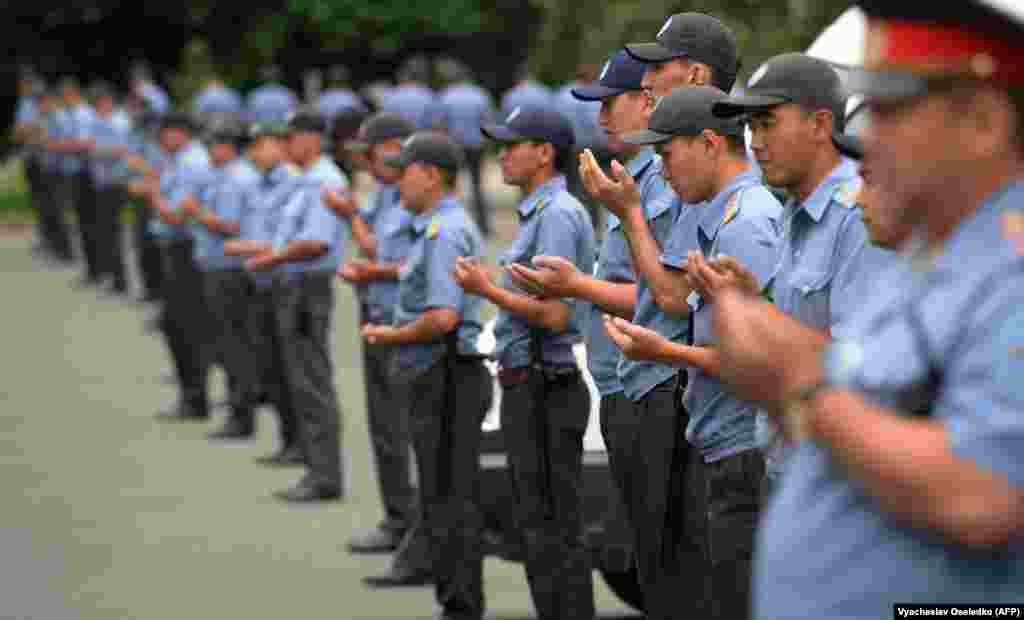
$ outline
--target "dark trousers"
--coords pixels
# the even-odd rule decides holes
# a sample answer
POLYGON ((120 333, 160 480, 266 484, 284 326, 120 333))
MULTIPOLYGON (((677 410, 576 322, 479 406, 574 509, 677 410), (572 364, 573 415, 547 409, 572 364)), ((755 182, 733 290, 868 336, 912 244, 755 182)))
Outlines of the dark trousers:
POLYGON ((78 221, 78 231, 82 250, 85 261, 85 270, 84 277, 88 280, 94 281, 99 279, 103 273, 101 253, 97 232, 99 224, 95 189, 90 173, 83 171, 69 178, 72 188, 71 196, 78 221))
POLYGON ((111 276, 115 290, 127 291, 127 281, 124 257, 123 228, 121 221, 122 210, 126 201, 126 195, 121 187, 113 185, 95 187, 95 199, 96 223, 94 231, 95 241, 99 254, 100 274, 111 276))
POLYGON ((166 243, 163 255, 165 259, 165 300, 163 316, 163 330, 175 367, 183 400, 201 412, 208 412, 207 377, 210 361, 209 330, 210 322, 203 294, 202 274, 197 269, 192 258, 193 244, 191 240, 177 240, 166 243))
POLYGON ((703 540, 704 516, 684 509, 688 493, 699 493, 703 488, 699 468, 688 467, 691 450, 684 437, 688 416, 682 406, 675 378, 655 387, 638 402, 633 403, 636 423, 635 432, 613 437, 613 448, 626 478, 630 505, 627 510, 632 522, 639 580, 644 593, 646 617, 655 620, 706 616, 703 576, 700 571, 704 567, 703 540))
POLYGON ((468 147, 464 149, 468 168, 471 178, 471 187, 473 198, 473 205, 476 222, 482 233, 489 238, 493 232, 493 223, 491 217, 491 210, 482 186, 482 167, 485 153, 485 149, 468 147))
POLYGON ((281 278, 275 289, 278 336, 285 378, 285 386, 294 409, 298 414, 299 435, 308 470, 307 481, 315 484, 343 489, 343 479, 340 448, 341 434, 341 416, 334 384, 333 367, 329 347, 330 323, 334 307, 333 273, 305 273, 287 279, 281 278))
POLYGON ((382 527, 402 534, 415 523, 416 504, 416 492, 411 479, 411 440, 408 407, 403 391, 397 388, 391 378, 392 347, 363 343, 363 358, 367 400, 367 419, 385 518, 382 527))
POLYGON ((639 425, 638 410, 622 391, 616 393, 602 396, 600 404, 600 426, 608 457, 610 472, 618 490, 627 519, 632 527, 635 518, 634 513, 635 507, 643 499, 636 496, 635 485, 632 480, 633 470, 632 463, 639 425))
POLYGON ((245 272, 239 269, 229 270, 211 270, 203 273, 204 295, 210 316, 211 326, 211 343, 216 349, 215 357, 225 370, 228 378, 231 415, 239 424, 252 428, 255 421, 252 399, 244 391, 251 388, 252 382, 246 383, 246 371, 252 352, 248 350, 246 329, 248 305, 249 281, 245 272))
POLYGON ((686 513, 706 516, 704 540, 706 567, 702 572, 705 576, 705 590, 709 601, 707 617, 726 620, 751 618, 751 566, 755 532, 760 510, 765 470, 764 459, 759 450, 754 449, 711 463, 705 463, 697 451, 693 449, 690 465, 704 482, 703 492, 687 493, 686 513))
POLYGON ((482 582, 483 559, 481 546, 482 516, 477 504, 481 424, 494 396, 491 375, 480 360, 450 356, 439 361, 408 385, 410 418, 419 477, 421 520, 418 527, 429 541, 430 565, 434 572, 436 598, 450 616, 475 620, 483 617, 484 601, 482 582))
POLYGON ((502 426, 519 513, 517 519, 524 541, 526 576, 538 617, 542 620, 591 620, 594 616, 592 569, 581 539, 581 486, 583 438, 589 417, 590 401, 589 392, 579 372, 560 378, 548 378, 543 371, 530 369, 526 382, 504 388, 501 411, 502 426))
POLYGON ((148 232, 148 224, 154 216, 151 210, 138 201, 135 206, 135 217, 133 234, 136 253, 135 257, 142 283, 144 296, 158 299, 162 297, 163 274, 161 248, 157 242, 148 232))
POLYGON ((67 220, 67 213, 74 209, 74 178, 61 173, 55 173, 50 176, 51 200, 52 200, 51 209, 52 225, 59 226, 63 234, 63 240, 67 245, 67 250, 69 257, 74 255, 71 232, 67 220))
POLYGON ((28 172, 28 176, 33 202, 39 214, 39 231, 45 245, 59 260, 70 261, 73 257, 69 232, 63 209, 65 204, 70 204, 70 199, 61 198, 61 175, 47 171, 36 163, 28 172))
POLYGON ((237 390, 242 403, 240 407, 246 409, 255 409, 262 395, 266 394, 278 415, 280 439, 283 449, 298 448, 300 444, 298 417, 291 400, 290 393, 286 388, 283 348, 277 323, 276 292, 273 288, 258 288, 247 276, 248 288, 245 312, 245 338, 247 354, 244 366, 239 369, 240 375, 237 379, 237 390))

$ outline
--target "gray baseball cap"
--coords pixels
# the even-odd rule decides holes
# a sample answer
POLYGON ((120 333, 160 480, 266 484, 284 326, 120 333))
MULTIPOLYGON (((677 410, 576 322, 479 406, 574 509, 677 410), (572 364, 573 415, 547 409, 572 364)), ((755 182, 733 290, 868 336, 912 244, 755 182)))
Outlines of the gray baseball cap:
POLYGON ((454 173, 462 166, 462 157, 458 146, 445 135, 437 132, 427 131, 421 131, 411 135, 403 142, 401 150, 397 156, 386 159, 385 163, 391 167, 403 169, 414 163, 421 163, 435 166, 454 173))
POLYGON ((827 109, 832 110, 837 126, 841 126, 846 98, 837 72, 828 62, 802 53, 786 53, 771 58, 759 67, 751 77, 744 92, 715 105, 715 114, 724 117, 738 116, 788 103, 796 103, 811 109, 827 109))
POLYGON ((624 136, 622 141, 636 145, 649 145, 667 142, 678 136, 696 136, 709 129, 720 135, 743 136, 743 126, 737 119, 719 117, 713 114, 713 107, 718 103, 727 99, 728 95, 715 87, 707 86, 677 88, 660 100, 651 115, 647 129, 624 136))
POLYGON ((670 16, 657 34, 655 42, 626 44, 625 49, 630 55, 644 63, 659 63, 678 58, 685 57, 696 62, 703 63, 730 75, 734 76, 739 66, 739 57, 735 35, 730 28, 713 16, 701 13, 687 12, 670 16))

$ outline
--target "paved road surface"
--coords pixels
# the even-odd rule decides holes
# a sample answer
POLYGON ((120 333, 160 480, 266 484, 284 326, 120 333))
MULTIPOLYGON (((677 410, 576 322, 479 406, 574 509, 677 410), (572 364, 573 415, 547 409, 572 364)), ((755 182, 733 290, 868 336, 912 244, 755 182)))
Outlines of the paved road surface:
MULTIPOLYGON (((322 618, 430 618, 434 610, 429 589, 374 592, 362 588, 359 577, 385 569, 383 557, 359 558, 344 553, 344 542, 353 530, 373 525, 379 517, 367 436, 351 294, 340 286, 335 328, 336 380, 343 400, 350 493, 345 504, 297 509, 274 502, 269 493, 294 481, 296 472, 264 470, 251 461, 274 448, 275 429, 270 415, 261 415, 258 441, 240 446, 213 445, 203 437, 219 420, 208 425, 163 425, 153 420, 155 410, 175 397, 174 389, 158 380, 169 364, 160 339, 141 334, 145 307, 98 298, 94 290, 74 290, 75 272, 40 269, 29 257, 28 234, 0 234, 0 276, 3 319, 0 323, 0 485, 5 495, 0 507, 0 618, 51 620, 194 620, 322 618)), ((485 566, 490 618, 523 619, 534 617, 521 567, 493 559, 485 566)), ((596 577, 596 594, 602 618, 623 618, 632 616, 596 577)))

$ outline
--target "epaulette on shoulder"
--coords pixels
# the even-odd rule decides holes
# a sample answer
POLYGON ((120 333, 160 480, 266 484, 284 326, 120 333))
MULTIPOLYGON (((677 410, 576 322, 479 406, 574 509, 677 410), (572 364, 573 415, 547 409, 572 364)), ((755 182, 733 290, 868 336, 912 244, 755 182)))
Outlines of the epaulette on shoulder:
POLYGON ((731 197, 729 201, 723 217, 722 226, 726 225, 734 219, 740 210, 739 191, 736 191, 731 197))
POLYGON ((832 199, 834 202, 848 209, 855 207, 858 203, 862 187, 862 181, 859 179, 853 179, 839 184, 834 193, 832 199))

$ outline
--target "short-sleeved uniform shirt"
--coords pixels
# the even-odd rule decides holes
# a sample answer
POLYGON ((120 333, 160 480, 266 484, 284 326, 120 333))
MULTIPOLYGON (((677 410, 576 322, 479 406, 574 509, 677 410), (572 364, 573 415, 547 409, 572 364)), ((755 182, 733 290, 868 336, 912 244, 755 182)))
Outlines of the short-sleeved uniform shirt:
POLYGON ((518 107, 550 107, 553 103, 553 93, 544 85, 531 79, 515 86, 503 95, 501 101, 501 108, 502 116, 507 116, 518 107))
MULTIPOLYGON (((477 343, 481 330, 481 298, 466 293, 455 279, 453 273, 456 259, 460 257, 480 259, 483 247, 479 231, 460 203, 453 197, 447 197, 425 213, 416 214, 412 221, 412 244, 409 254, 400 271, 398 299, 393 325, 399 327, 413 322, 432 309, 451 308, 461 316, 461 322, 456 331, 456 352, 461 355, 479 355, 477 343)), ((410 380, 427 371, 446 354, 448 342, 442 341, 402 345, 396 346, 395 371, 410 380)))
POLYGON ((280 267, 282 272, 291 274, 313 272, 335 272, 340 265, 346 249, 349 233, 347 220, 340 219, 323 201, 323 192, 325 188, 344 191, 348 186, 348 180, 333 161, 322 156, 297 178, 298 187, 281 212, 281 221, 275 233, 274 242, 275 249, 281 249, 292 241, 320 241, 327 244, 328 249, 325 254, 312 260, 288 263, 280 267))
POLYGON ((271 83, 257 88, 250 93, 246 100, 246 113, 249 121, 258 123, 279 122, 286 120, 290 114, 294 113, 299 106, 299 101, 291 90, 281 84, 271 83))
MULTIPOLYGON (((301 172, 298 168, 291 164, 283 163, 262 174, 260 180, 246 191, 244 195, 239 225, 241 239, 273 243, 278 227, 282 219, 282 211, 296 190, 301 172)), ((258 288, 265 290, 273 285, 274 278, 271 272, 250 273, 250 278, 258 288)))
MULTIPOLYGON (((401 264, 410 253, 412 243, 412 214, 402 206, 397 185, 383 185, 379 189, 371 205, 360 213, 372 230, 377 242, 377 263, 401 264)), ((377 281, 367 283, 364 300, 368 309, 368 321, 378 324, 390 324, 393 319, 398 296, 398 281, 377 281)))
MULTIPOLYGON (((246 194, 260 182, 260 176, 252 163, 244 158, 238 158, 213 171, 213 179, 197 198, 202 205, 220 219, 230 222, 240 222, 246 194)), ((194 260, 201 270, 218 270, 241 269, 245 258, 225 256, 224 251, 224 236, 195 221, 192 232, 195 243, 193 253, 194 260)))
MULTIPOLYGON (((95 142, 98 149, 102 149, 126 144, 130 141, 131 127, 124 117, 114 114, 104 117, 97 114, 94 118, 89 132, 95 142)), ((88 163, 90 172, 94 182, 98 188, 108 188, 118 182, 120 162, 108 154, 97 152, 91 157, 88 163)))
POLYGON ((435 103, 435 93, 427 87, 417 84, 402 84, 388 91, 387 95, 382 102, 381 111, 397 114, 420 129, 429 129, 431 111, 435 103))
MULTIPOLYGON (((769 277, 777 261, 780 229, 783 214, 782 207, 776 199, 760 182, 756 173, 749 171, 736 176, 717 196, 704 206, 697 232, 697 243, 702 253, 709 258, 724 255, 735 257, 763 282, 769 277)), ((683 401, 690 416, 686 432, 688 442, 699 450, 706 462, 714 462, 755 448, 755 419, 756 405, 733 397, 729 389, 715 377, 696 367, 687 367, 688 382, 683 401)), ((689 299, 693 324, 693 345, 700 347, 713 347, 717 342, 713 322, 712 306, 694 292, 689 299)))
POLYGON ((211 85, 201 91, 193 101, 193 110, 200 115, 206 115, 218 113, 227 114, 241 114, 243 107, 242 97, 235 90, 223 85, 211 85))
MULTIPOLYGON (((80 103, 72 107, 65 108, 63 113, 60 117, 58 129, 60 138, 67 140, 82 140, 90 138, 96 116, 92 107, 85 103, 80 103)), ((61 164, 61 172, 66 175, 72 175, 80 173, 88 163, 88 156, 81 154, 61 154, 60 158, 61 164)))
MULTIPOLYGON (((531 267, 533 257, 544 255, 561 257, 571 262, 584 272, 592 272, 595 258, 595 242, 592 222, 588 213, 574 196, 567 191, 565 177, 557 176, 536 189, 519 204, 518 211, 520 222, 519 235, 508 250, 502 253, 498 261, 503 267, 515 263, 531 267)), ((499 309, 494 331, 496 342, 495 352, 500 366, 504 368, 520 368, 530 366, 535 362, 552 367, 568 367, 576 364, 572 346, 582 341, 582 333, 589 310, 587 302, 566 299, 562 301, 570 306, 570 318, 566 330, 557 333, 542 327, 532 325, 503 308, 499 309), (539 344, 541 360, 533 359, 532 342, 539 344)), ((502 274, 504 287, 518 291, 507 271, 502 274)))
MULTIPOLYGON (((204 146, 196 140, 187 144, 171 156, 160 176, 160 194, 166 201, 170 209, 177 210, 184 199, 189 196, 199 196, 210 181, 210 161, 208 153, 204 146)), ((153 218, 149 223, 149 231, 155 238, 167 241, 177 241, 186 240, 191 237, 190 227, 185 224, 171 224, 160 218, 153 218)))
MULTIPOLYGON (((1024 489, 1024 270, 1024 256, 1007 238, 1001 222, 1007 209, 1024 204, 1024 183, 1017 182, 991 196, 982 208, 959 225, 935 260, 898 261, 873 276, 871 295, 848 322, 848 328, 824 357, 829 380, 860 393, 870 402, 907 416, 926 415, 944 426, 950 451, 961 458, 1024 489)), ((832 460, 827 447, 807 441, 797 445, 759 529, 753 587, 755 615, 759 619, 840 618, 855 620, 893 617, 893 603, 1018 604, 1024 599, 1024 547, 1019 540, 1003 548, 969 548, 947 542, 940 533, 908 527, 891 516, 832 460)))
POLYGON ((431 124, 444 126, 452 140, 463 147, 479 149, 484 141, 479 127, 491 121, 494 111, 494 105, 490 94, 478 86, 467 82, 463 82, 451 86, 442 92, 435 107, 437 118, 432 119, 431 124))

